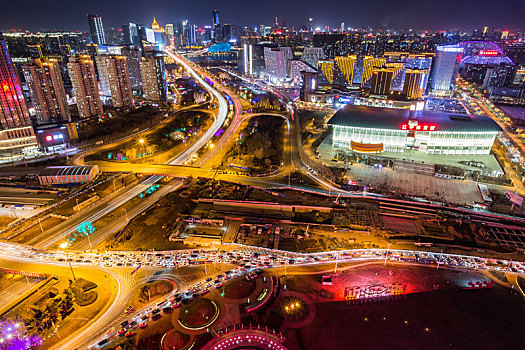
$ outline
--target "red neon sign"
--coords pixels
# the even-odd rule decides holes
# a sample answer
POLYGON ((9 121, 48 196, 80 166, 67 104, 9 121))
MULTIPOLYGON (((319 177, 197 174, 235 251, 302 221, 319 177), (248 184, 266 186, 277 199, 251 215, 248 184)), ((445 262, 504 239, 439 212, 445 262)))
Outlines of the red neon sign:
POLYGON ((486 56, 498 56, 501 54, 498 51, 494 50, 480 50, 479 53, 479 55, 486 56))
POLYGON ((436 129, 436 125, 428 124, 420 124, 416 125, 402 124, 401 126, 401 130, 405 130, 422 131, 435 131, 436 129))
POLYGON ((53 141, 53 137, 51 135, 47 135, 45 138, 47 142, 49 142, 53 141))

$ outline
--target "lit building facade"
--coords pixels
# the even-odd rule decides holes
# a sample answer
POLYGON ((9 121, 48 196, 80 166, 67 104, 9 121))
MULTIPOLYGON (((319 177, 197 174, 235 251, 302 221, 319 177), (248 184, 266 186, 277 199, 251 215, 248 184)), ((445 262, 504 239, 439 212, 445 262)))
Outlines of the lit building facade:
POLYGON ((71 58, 67 65, 79 114, 83 118, 95 115, 99 115, 103 114, 102 100, 101 101, 93 62, 89 56, 78 56, 71 58))
POLYGON ((302 81, 302 77, 301 73, 304 72, 316 73, 317 71, 307 63, 301 60, 289 60, 288 63, 289 70, 288 71, 288 77, 293 80, 292 81, 296 83, 302 81))
POLYGON ((29 153, 37 149, 37 145, 36 137, 30 121, 30 117, 16 71, 11 59, 6 43, 0 32, 0 133, 0 154, 3 156, 7 155, 11 156, 15 154, 25 153, 29 153))
POLYGON ((29 65, 23 65, 24 77, 29 89, 33 106, 38 123, 42 124, 51 122, 70 121, 70 112, 58 62, 56 59, 36 59, 29 65))
POLYGON ((99 79, 105 82, 104 85, 108 85, 113 107, 130 107, 134 108, 134 103, 131 84, 128 69, 127 60, 125 56, 121 56, 113 55, 109 56, 101 55, 97 57, 97 66, 99 70, 99 79))
POLYGON ((106 45, 106 40, 101 16, 90 14, 88 16, 88 20, 92 41, 94 44, 101 45, 106 45))
POLYGON ((394 70, 390 68, 375 68, 372 73, 371 83, 370 94, 375 95, 386 95, 390 94, 390 90, 392 82, 394 75, 394 70))
POLYGON ((121 49, 121 55, 125 56, 127 59, 128 70, 131 86, 133 90, 142 90, 142 84, 140 70, 141 52, 139 46, 126 46, 121 49))
POLYGON ((410 100, 414 100, 421 99, 425 89, 425 85, 427 81, 428 70, 406 69, 405 75, 402 94, 406 99, 410 100))
POLYGON ((501 129, 493 120, 485 116, 473 116, 424 111, 413 111, 397 109, 347 105, 334 114, 328 123, 332 128, 332 146, 336 147, 349 148, 357 152, 372 153, 390 152, 421 151, 428 154, 463 155, 489 154, 495 139, 501 129))
POLYGON ((140 65, 141 76, 144 94, 144 98, 147 100, 161 103, 165 102, 167 97, 164 61, 162 55, 146 58, 142 58, 140 65))
POLYGON ((430 85, 431 83, 431 93, 434 95, 450 96, 453 92, 458 74, 460 64, 463 50, 463 48, 454 45, 452 46, 437 46, 436 55, 431 72, 430 85))
POLYGON ((266 73, 270 80, 281 81, 286 80, 287 74, 288 60, 294 58, 290 47, 280 47, 276 48, 264 47, 264 56, 266 71, 266 73))
POLYGON ((326 58, 322 47, 305 47, 303 51, 303 53, 301 59, 313 67, 317 67, 318 65, 319 60, 323 60, 326 58))

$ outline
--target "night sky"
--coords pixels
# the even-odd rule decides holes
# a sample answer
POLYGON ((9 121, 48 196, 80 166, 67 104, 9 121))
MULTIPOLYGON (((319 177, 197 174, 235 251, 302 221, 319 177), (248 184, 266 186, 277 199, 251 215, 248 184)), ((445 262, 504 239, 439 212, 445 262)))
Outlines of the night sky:
POLYGON ((161 25, 187 19, 198 25, 208 25, 211 21, 211 10, 219 9, 221 22, 246 25, 272 24, 276 15, 281 25, 284 19, 288 27, 307 23, 309 17, 314 17, 314 26, 338 26, 344 21, 345 26, 402 29, 471 29, 486 26, 508 29, 525 27, 525 0, 359 0, 267 0, 263 1, 243 0, 126 0, 88 0, 84 1, 66 0, 28 0, 24 1, 4 0, 0 6, 0 29, 5 30, 15 28, 34 30, 46 30, 55 28, 88 31, 86 13, 96 13, 102 16, 105 27, 118 27, 127 22, 151 24, 154 15, 161 25))

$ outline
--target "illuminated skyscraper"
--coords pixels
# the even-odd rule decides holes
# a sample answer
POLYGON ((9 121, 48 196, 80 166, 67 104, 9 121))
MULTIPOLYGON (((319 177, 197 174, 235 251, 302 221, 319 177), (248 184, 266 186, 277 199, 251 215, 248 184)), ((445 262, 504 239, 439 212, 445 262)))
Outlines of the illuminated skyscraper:
POLYGON ((43 124, 51 122, 64 121, 70 121, 70 112, 58 62, 56 59, 47 59, 35 59, 31 64, 23 66, 24 77, 30 91, 31 97, 38 123, 43 124))
POLYGON ((0 107, 0 121, 2 128, 12 128, 30 124, 30 120, 29 115, 18 77, 13 64, 11 60, 7 46, 2 34, 0 34, 0 107))
POLYGON ((219 12, 218 10, 214 10, 213 9, 212 14, 213 35, 215 41, 221 41, 222 39, 222 30, 219 19, 219 12))
POLYGON ((69 63, 67 65, 73 88, 74 95, 76 100, 79 113, 79 115, 83 118, 95 115, 101 115, 103 112, 102 102, 101 101, 93 62, 89 56, 84 56, 80 55, 70 59, 69 63))
POLYGON ((88 16, 88 20, 92 42, 99 45, 106 45, 106 42, 104 30, 101 17, 97 15, 89 14, 88 16))
POLYGON ((30 122, 30 117, 15 68, 12 62, 6 43, 2 34, 0 32, 0 133, 0 150, 3 153, 7 152, 11 155, 14 153, 19 153, 23 148, 30 147, 36 148, 36 138, 30 122))
POLYGON ((111 97, 113 107, 121 107, 128 106, 134 108, 134 103, 128 68, 126 56, 106 55, 101 55, 96 57, 97 66, 99 73, 99 80, 104 83, 100 85, 107 85, 109 89, 109 94, 111 97))
POLYGON ((436 55, 432 69, 430 81, 431 87, 431 93, 437 95, 451 95, 453 92, 462 56, 463 48, 453 45, 448 46, 437 46, 436 55))
POLYGON ((166 102, 167 92, 165 74, 164 62, 162 54, 147 58, 142 58, 140 65, 141 76, 144 94, 144 98, 147 100, 162 103, 166 102))
POLYGON ((425 89, 425 85, 427 80, 428 70, 406 69, 405 77, 402 94, 409 100, 416 100, 421 98, 425 89))

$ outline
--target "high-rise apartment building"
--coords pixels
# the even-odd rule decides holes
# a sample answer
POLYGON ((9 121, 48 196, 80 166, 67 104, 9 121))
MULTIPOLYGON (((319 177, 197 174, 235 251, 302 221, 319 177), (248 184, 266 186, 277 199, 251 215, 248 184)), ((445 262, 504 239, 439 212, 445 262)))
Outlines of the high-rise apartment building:
POLYGON ((416 100, 421 98, 424 92, 428 74, 428 70, 406 69, 402 95, 407 99, 410 100, 416 100))
POLYGON ((111 98, 112 106, 117 108, 126 106, 134 108, 134 102, 128 68, 126 56, 108 55, 99 55, 96 59, 100 82, 104 82, 100 85, 107 85, 109 88, 109 95, 111 98))
POLYGON ((303 53, 301 59, 313 67, 317 67, 318 65, 319 60, 321 60, 325 59, 325 56, 324 51, 322 47, 305 47, 303 51, 303 53))
POLYGON ((106 45, 106 42, 104 30, 102 22, 102 18, 100 16, 92 14, 88 14, 88 20, 91 37, 94 44, 102 45, 106 45))
POLYGON ((276 48, 264 47, 264 57, 267 77, 271 80, 280 81, 284 80, 287 76, 288 60, 292 59, 293 55, 290 47, 280 47, 276 48))
POLYGON ((73 89, 74 96, 77 104, 79 115, 83 118, 95 115, 101 115, 103 112, 102 102, 100 98, 98 86, 93 62, 89 56, 80 55, 78 56, 72 57, 67 65, 73 89))
POLYGON ((43 124, 51 122, 66 121, 70 122, 70 112, 59 66, 58 60, 54 59, 45 58, 43 59, 34 59, 31 64, 23 66, 23 73, 30 92, 32 103, 38 123, 43 124))
POLYGON ((436 52, 434 63, 431 72, 430 82, 431 88, 431 93, 435 95, 452 95, 457 77, 462 56, 463 48, 453 45, 448 46, 438 46, 436 52))
POLYGON ((166 101, 167 94, 164 63, 163 57, 161 54, 146 58, 142 58, 140 65, 141 76, 144 96, 146 100, 162 103, 166 101))
POLYGON ((16 71, 11 59, 7 45, 1 32, 0 35, 0 155, 11 155, 17 153, 21 153, 30 148, 36 149, 37 144, 35 135, 30 121, 30 117, 16 71))
POLYGON ((126 46, 121 49, 121 54, 127 58, 127 62, 129 75, 131 86, 133 90, 142 90, 142 84, 140 70, 140 62, 142 58, 140 48, 137 46, 126 46))

